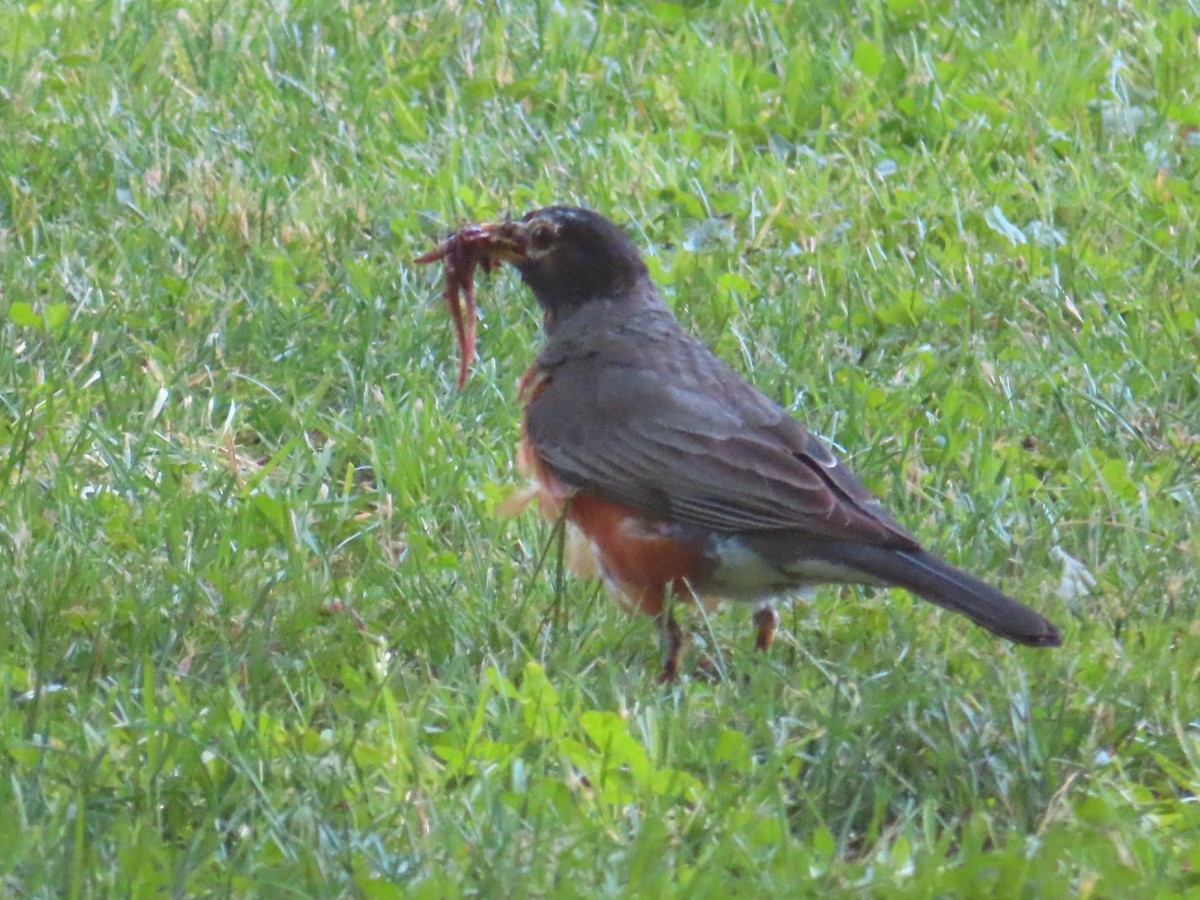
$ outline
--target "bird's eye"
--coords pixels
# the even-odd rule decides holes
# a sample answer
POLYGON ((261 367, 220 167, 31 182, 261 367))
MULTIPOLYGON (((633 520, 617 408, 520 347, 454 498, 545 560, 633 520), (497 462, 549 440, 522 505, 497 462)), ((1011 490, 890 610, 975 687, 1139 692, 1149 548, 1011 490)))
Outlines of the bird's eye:
POLYGON ((550 249, 554 241, 554 231, 553 227, 545 223, 539 223, 532 228, 529 237, 529 243, 530 247, 534 252, 543 253, 550 249))

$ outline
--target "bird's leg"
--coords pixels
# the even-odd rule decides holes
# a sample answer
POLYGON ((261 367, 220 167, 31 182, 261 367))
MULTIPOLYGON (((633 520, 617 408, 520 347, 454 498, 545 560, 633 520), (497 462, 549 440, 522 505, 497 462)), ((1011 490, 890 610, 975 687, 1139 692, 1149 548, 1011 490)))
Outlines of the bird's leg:
POLYGON ((677 680, 679 669, 679 660, 683 643, 682 631, 675 620, 671 606, 667 603, 655 617, 655 626, 663 661, 663 670, 658 679, 660 683, 671 683, 677 680))
POLYGON ((756 651, 766 651, 772 643, 779 623, 779 616, 772 603, 766 602, 757 606, 753 614, 753 621, 757 629, 756 634, 755 647, 756 651))

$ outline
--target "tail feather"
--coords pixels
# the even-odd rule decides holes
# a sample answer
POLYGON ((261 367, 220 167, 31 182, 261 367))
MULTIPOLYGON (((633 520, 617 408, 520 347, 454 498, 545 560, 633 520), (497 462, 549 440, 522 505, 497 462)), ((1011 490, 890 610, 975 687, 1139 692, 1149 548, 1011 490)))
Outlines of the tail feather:
POLYGON ((862 544, 840 544, 838 555, 843 562, 883 582, 904 588, 930 602, 963 615, 995 634, 1021 644, 1043 647, 1061 646, 1061 638, 1055 626, 1040 614, 981 580, 922 550, 896 550, 862 544))

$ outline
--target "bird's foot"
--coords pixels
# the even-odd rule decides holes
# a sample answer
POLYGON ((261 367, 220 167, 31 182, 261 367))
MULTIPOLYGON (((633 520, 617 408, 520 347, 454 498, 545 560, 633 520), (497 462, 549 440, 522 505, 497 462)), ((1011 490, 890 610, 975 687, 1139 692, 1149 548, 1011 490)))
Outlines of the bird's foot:
POLYGON ((753 621, 756 627, 755 650, 760 651, 766 651, 772 644, 779 622, 779 614, 771 604, 765 604, 756 608, 753 615, 753 621))

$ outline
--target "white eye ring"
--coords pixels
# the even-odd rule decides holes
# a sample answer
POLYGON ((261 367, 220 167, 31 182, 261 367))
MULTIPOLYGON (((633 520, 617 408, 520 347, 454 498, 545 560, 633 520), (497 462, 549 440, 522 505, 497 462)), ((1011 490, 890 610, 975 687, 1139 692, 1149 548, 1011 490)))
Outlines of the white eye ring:
POLYGON ((538 223, 531 229, 529 237, 529 246, 532 251, 537 254, 541 254, 546 252, 553 246, 555 234, 554 227, 546 223, 538 223))

